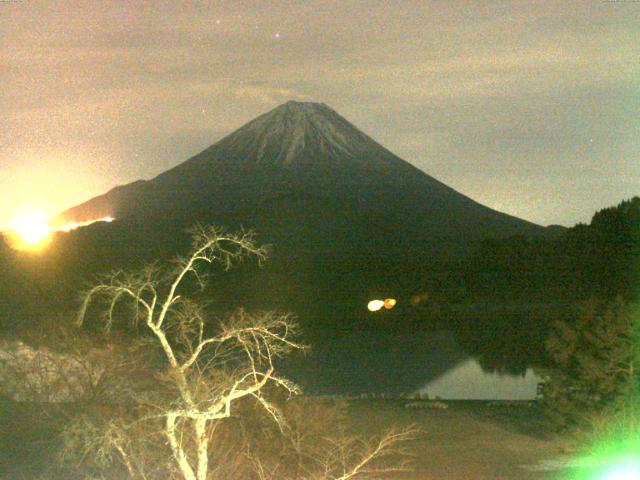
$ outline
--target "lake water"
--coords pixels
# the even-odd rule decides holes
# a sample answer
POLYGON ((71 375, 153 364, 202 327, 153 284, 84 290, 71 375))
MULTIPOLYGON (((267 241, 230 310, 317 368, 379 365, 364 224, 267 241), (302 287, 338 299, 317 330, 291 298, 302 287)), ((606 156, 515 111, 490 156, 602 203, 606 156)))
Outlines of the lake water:
POLYGON ((398 395, 402 394, 409 395, 419 392, 426 392, 432 397, 438 396, 444 399, 527 400, 535 398, 538 379, 530 370, 524 376, 502 375, 483 371, 478 362, 461 348, 451 332, 445 331, 389 333, 360 331, 345 333, 315 340, 310 352, 287 367, 285 373, 302 385, 308 393, 355 395, 366 393, 398 395))
POLYGON ((537 395, 537 387, 541 379, 529 368, 523 376, 505 375, 483 371, 476 359, 468 359, 445 373, 439 377, 428 382, 417 391, 423 394, 427 394, 430 398, 439 397, 443 399, 459 400, 534 400, 537 395))

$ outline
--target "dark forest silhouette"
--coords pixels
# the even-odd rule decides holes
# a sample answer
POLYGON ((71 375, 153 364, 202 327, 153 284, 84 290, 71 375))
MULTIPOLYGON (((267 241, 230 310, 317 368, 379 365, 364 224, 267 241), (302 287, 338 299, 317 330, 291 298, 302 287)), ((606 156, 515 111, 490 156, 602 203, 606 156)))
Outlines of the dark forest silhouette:
MULTIPOLYGON (((419 332, 427 337, 433 331, 450 330, 468 355, 475 355, 486 369, 521 373, 528 367, 546 362, 544 344, 553 320, 577 315, 579 302, 591 298, 610 299, 620 295, 627 300, 637 299, 640 240, 640 198, 636 197, 597 212, 589 225, 579 224, 572 228, 558 231, 551 237, 513 237, 482 242, 464 260, 406 263, 381 260, 374 265, 356 259, 350 262, 287 263, 285 254, 260 269, 241 267, 213 291, 201 293, 223 313, 242 305, 252 308, 276 308, 297 313, 309 342, 315 346, 319 358, 348 362, 361 357, 363 352, 350 355, 332 353, 332 345, 339 350, 344 335, 365 335, 367 344, 389 345, 389 338, 401 339, 419 332), (368 315, 363 308, 367 299, 391 293, 399 298, 398 308, 380 315, 368 315)), ((151 259, 165 258, 182 248, 188 236, 182 230, 158 229, 153 241, 145 241, 145 236, 155 233, 140 225, 133 229, 116 222, 91 226, 69 235, 59 234, 47 254, 35 255, 14 251, 0 242, 0 265, 3 281, 0 287, 2 333, 15 335, 57 312, 72 312, 77 306, 77 292, 100 273, 106 273, 115 268, 133 267, 151 259)), ((450 367, 464 357, 452 353, 449 342, 425 342, 431 350, 442 347, 442 360, 450 367)), ((407 383, 418 384, 443 372, 425 365, 424 370, 405 367, 403 371, 415 373, 423 378, 407 378, 407 383)), ((339 382, 328 378, 327 383, 353 383, 353 388, 370 388, 346 376, 339 382)), ((419 351, 412 358, 420 361, 419 351)), ((331 371, 341 372, 335 364, 331 371)))

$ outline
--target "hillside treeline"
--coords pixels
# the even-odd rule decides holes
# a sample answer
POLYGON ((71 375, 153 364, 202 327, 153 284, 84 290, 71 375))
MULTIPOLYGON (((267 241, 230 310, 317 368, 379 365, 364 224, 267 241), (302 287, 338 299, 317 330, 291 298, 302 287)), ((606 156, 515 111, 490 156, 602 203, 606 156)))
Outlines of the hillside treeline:
POLYGON ((474 298, 488 298, 496 300, 525 300, 529 302, 574 302, 591 298, 610 299, 619 295, 630 300, 638 296, 640 257, 640 197, 634 197, 613 207, 603 209, 594 214, 590 224, 579 224, 550 238, 536 238, 514 237, 486 241, 466 259, 464 268, 467 293, 474 298))
POLYGON ((457 339, 467 352, 477 357, 485 369, 521 373, 531 366, 546 366, 550 360, 547 344, 557 333, 555 326, 559 320, 571 328, 580 324, 585 305, 599 305, 604 309, 613 304, 630 304, 638 299, 640 292, 640 198, 635 197, 612 207, 603 209, 594 214, 590 224, 579 224, 547 238, 533 238, 515 237, 486 241, 464 260, 459 277, 461 287, 451 295, 443 294, 443 298, 457 296, 457 300, 467 305, 462 314, 450 315, 450 321, 457 339))

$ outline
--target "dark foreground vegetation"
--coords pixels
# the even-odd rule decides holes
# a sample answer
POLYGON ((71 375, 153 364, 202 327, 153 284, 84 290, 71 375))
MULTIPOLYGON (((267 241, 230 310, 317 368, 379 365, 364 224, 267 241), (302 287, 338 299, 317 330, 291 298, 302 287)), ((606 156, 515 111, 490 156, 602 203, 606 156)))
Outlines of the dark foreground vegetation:
MULTIPOLYGON (((404 445, 402 450, 388 459, 396 462, 411 458, 410 470, 383 475, 363 475, 357 478, 393 478, 409 480, 461 480, 471 478, 475 480, 515 479, 524 480, 553 479, 564 470, 544 471, 544 461, 568 458, 571 445, 546 429, 540 410, 522 405, 492 405, 487 402, 446 402, 448 409, 405 409, 406 400, 360 400, 338 401, 309 398, 301 398, 296 401, 296 408, 304 406, 306 412, 312 414, 303 420, 309 433, 304 442, 310 442, 321 433, 337 436, 337 425, 344 429, 340 434, 351 439, 376 437, 382 431, 412 426, 421 430, 415 440, 404 445), (331 416, 316 417, 320 412, 328 412, 331 416)), ((35 478, 68 479, 85 478, 87 468, 74 463, 64 471, 59 466, 60 432, 65 423, 65 417, 61 412, 52 417, 43 414, 42 406, 3 399, 0 431, 12 439, 12 443, 2 442, 0 478, 31 479, 35 478), (48 426, 45 432, 42 425, 48 426)), ((219 447, 227 462, 238 440, 227 432, 223 438, 227 445, 219 447)), ((249 459, 244 456, 227 466, 237 472, 252 465, 249 459)), ((280 442, 273 443, 281 433, 273 432, 264 448, 274 451, 281 447, 280 442)), ((256 443, 265 433, 243 427, 243 430, 235 430, 235 434, 255 435, 256 443)), ((105 478, 117 478, 121 470, 115 466, 105 478)), ((229 422, 235 427, 243 420, 236 418, 229 422)))
MULTIPOLYGON (((640 198, 636 197, 597 212, 588 226, 581 224, 569 229, 553 228, 545 236, 504 238, 470 245, 466 258, 451 259, 437 258, 407 260, 403 257, 349 255, 354 252, 318 253, 321 246, 276 244, 269 248, 269 260, 260 270, 249 264, 242 265, 217 280, 215 288, 206 289, 199 295, 216 306, 217 311, 229 313, 241 306, 249 310, 273 309, 294 313, 302 325, 305 342, 316 346, 329 338, 358 330, 377 332, 452 329, 471 354, 483 356, 486 367, 522 371, 523 366, 544 363, 544 341, 549 334, 552 322, 560 318, 577 317, 580 303, 594 299, 609 301, 620 295, 625 302, 635 301, 640 293, 638 274, 640 243, 640 198), (370 299, 392 297, 398 299, 397 307, 379 316, 367 315, 364 306, 370 299)), ((189 248, 190 237, 185 233, 187 226, 176 223, 146 223, 137 220, 133 224, 116 222, 108 225, 96 225, 68 235, 59 235, 44 256, 15 252, 0 240, 0 269, 3 280, 0 284, 0 334, 9 335, 18 334, 56 313, 74 316, 78 303, 77 293, 95 282, 96 276, 117 269, 132 270, 153 262, 171 259, 189 248)), ((259 233, 258 241, 266 244, 275 241, 259 233)))
MULTIPOLYGON (((277 269, 256 274, 238 260, 248 255, 263 259, 266 253, 248 235, 227 236, 218 230, 199 230, 191 255, 165 267, 161 262, 92 279, 83 297, 82 330, 71 324, 78 304, 68 294, 90 270, 105 271, 105 260, 75 245, 75 260, 59 270, 61 258, 40 259, 3 251, 3 340, 20 340, 47 351, 52 363, 20 363, 17 369, 4 368, 1 379, 4 391, 30 401, 2 399, 0 477, 15 478, 252 478, 342 479, 387 477, 412 478, 473 478, 554 478, 537 464, 561 454, 567 443, 554 435, 579 432, 591 450, 615 443, 616 455, 637 455, 640 341, 638 311, 638 266, 640 262, 640 198, 597 212, 590 225, 579 225, 549 238, 514 238, 485 242, 466 259, 421 269, 389 265, 387 270, 349 272, 347 265, 299 284, 288 295, 279 295, 293 285, 277 269), (404 401, 341 402, 297 397, 298 386, 280 373, 280 357, 343 331, 365 330, 380 335, 431 330, 449 328, 468 353, 478 358, 485 369, 518 373, 534 366, 543 379, 536 408, 492 409, 483 404, 453 404, 446 411, 406 410, 404 401), (402 292, 401 307, 362 324, 359 309, 370 296, 383 296, 390 285, 402 292), (258 309, 269 301, 268 289, 277 308, 290 301, 299 315, 310 315, 302 324, 306 337, 297 334, 298 324, 291 316, 258 309), (237 265, 239 272, 215 277, 213 287, 201 288, 211 263, 218 263, 219 272, 237 265), (343 291, 330 284, 342 275, 351 275, 343 291), (55 389, 45 390, 34 376, 55 380, 55 389), (416 454, 413 473, 406 471, 409 454, 416 454), (244 304, 254 308, 257 314, 236 308, 244 304), (409 425, 417 421, 420 433, 409 425)), ((297 370, 299 383, 313 386, 313 381, 297 370)), ((293 270, 302 280, 310 271, 293 270)), ((0 361, 4 367, 12 363, 4 356, 0 361)))
POLYGON ((367 475, 384 475, 407 470, 404 448, 418 433, 410 426, 377 433, 374 438, 360 438, 347 432, 340 405, 292 401, 301 388, 275 370, 277 359, 305 347, 297 341, 298 326, 290 315, 273 312, 249 313, 242 309, 224 318, 217 317, 205 303, 194 299, 185 284, 188 277, 203 289, 212 269, 228 270, 247 257, 264 260, 267 252, 255 244, 252 233, 230 234, 214 227, 195 227, 190 252, 167 265, 153 264, 132 272, 115 271, 85 291, 75 325, 63 324, 45 334, 57 333, 56 351, 30 350, 21 343, 3 347, 0 372, 4 390, 23 400, 48 410, 49 422, 43 414, 35 415, 36 424, 45 423, 59 441, 42 445, 47 450, 58 450, 45 465, 43 478, 172 478, 190 480, 221 478, 256 479, 325 479, 346 480, 367 475), (88 334, 76 329, 92 322, 95 326, 88 334))

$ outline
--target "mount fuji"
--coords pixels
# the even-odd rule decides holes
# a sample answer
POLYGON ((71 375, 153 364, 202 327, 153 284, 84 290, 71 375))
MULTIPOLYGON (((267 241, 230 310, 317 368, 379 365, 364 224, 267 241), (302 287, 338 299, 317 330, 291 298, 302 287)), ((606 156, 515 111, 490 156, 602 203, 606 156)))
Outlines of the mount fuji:
POLYGON ((291 260, 301 257, 332 258, 391 258, 411 261, 461 256, 479 240, 516 234, 539 235, 546 231, 543 227, 485 207, 442 183, 398 157, 362 132, 326 104, 290 101, 260 116, 193 157, 152 179, 121 186, 62 213, 57 219, 60 223, 79 222, 111 215, 122 222, 164 225, 171 229, 180 229, 195 222, 223 224, 232 227, 244 226, 256 229, 263 240, 273 244, 276 257, 284 253, 291 260))

